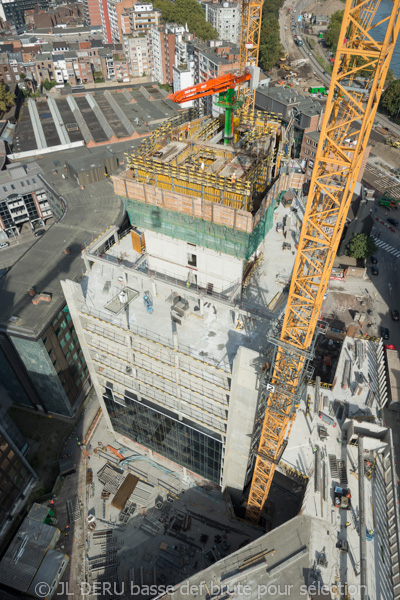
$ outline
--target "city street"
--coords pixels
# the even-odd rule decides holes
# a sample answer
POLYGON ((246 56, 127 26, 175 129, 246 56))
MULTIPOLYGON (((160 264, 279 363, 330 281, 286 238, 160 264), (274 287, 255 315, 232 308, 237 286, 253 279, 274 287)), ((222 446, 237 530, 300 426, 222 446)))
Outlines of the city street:
MULTIPOLYGON (((310 50, 306 45, 299 47, 294 43, 291 28, 291 20, 293 16, 295 20, 296 33, 303 35, 297 21, 297 16, 305 10, 309 1, 302 0, 297 4, 292 0, 287 0, 281 10, 279 18, 281 42, 286 52, 291 53, 292 57, 304 58, 308 58, 313 69, 313 73, 329 88, 330 82, 330 76, 317 61, 310 50), (287 15, 285 14, 287 9, 295 9, 297 12, 287 15)), ((383 127, 389 127, 392 133, 400 136, 400 126, 392 122, 385 116, 377 112, 374 121, 383 127)))

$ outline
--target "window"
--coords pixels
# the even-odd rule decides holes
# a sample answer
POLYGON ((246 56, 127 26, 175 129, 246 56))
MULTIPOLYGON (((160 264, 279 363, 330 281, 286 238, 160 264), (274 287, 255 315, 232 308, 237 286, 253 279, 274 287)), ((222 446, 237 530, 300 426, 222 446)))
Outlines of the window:
POLYGON ((61 332, 61 331, 60 327, 58 327, 55 332, 58 338, 60 336, 61 332))
POLYGON ((315 152, 311 152, 311 156, 314 157, 315 157, 315 152))
POLYGON ((71 337, 71 336, 69 332, 66 332, 65 337, 65 341, 69 341, 71 337))
POLYGON ((11 189, 14 190, 15 190, 15 185, 13 184, 11 184, 11 189))
POLYGON ((188 254, 188 259, 187 257, 188 263, 188 265, 191 266, 196 267, 197 265, 197 256, 194 254, 188 254))
POLYGON ((60 343, 61 348, 65 348, 64 347, 66 343, 65 339, 62 339, 60 343))
POLYGON ((307 144, 311 144, 311 140, 309 139, 307 139, 307 144))
POLYGON ((309 154, 309 149, 306 149, 305 152, 305 154, 309 154))
POLYGON ((318 142, 313 142, 313 147, 315 147, 316 148, 318 144, 316 143, 318 142))

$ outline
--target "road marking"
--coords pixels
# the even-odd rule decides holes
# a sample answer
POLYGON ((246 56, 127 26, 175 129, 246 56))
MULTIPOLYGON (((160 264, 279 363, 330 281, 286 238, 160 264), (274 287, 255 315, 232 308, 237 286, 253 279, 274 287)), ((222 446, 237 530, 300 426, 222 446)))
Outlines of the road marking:
POLYGON ((374 237, 375 238, 373 238, 377 247, 386 251, 392 254, 396 257, 400 257, 400 251, 396 248, 393 247, 374 237))

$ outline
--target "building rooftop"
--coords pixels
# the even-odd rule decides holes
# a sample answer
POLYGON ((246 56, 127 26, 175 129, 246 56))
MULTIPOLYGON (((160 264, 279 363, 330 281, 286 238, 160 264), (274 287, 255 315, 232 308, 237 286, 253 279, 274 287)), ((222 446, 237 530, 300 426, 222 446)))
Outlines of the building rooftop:
POLYGON ((224 43, 222 47, 229 47, 229 51, 223 54, 217 53, 218 47, 213 48, 208 45, 210 44, 203 42, 205 43, 194 43, 193 47, 201 52, 201 54, 216 64, 223 65, 227 65, 237 61, 240 53, 240 49, 237 45, 228 43, 224 43), (230 61, 227 57, 227 55, 234 55, 234 59, 230 61))
POLYGON ((98 158, 116 155, 122 164, 125 158, 124 153, 132 148, 138 142, 132 141, 106 147, 90 149, 82 147, 38 158, 36 162, 42 170, 46 183, 45 190, 53 190, 65 202, 66 210, 62 219, 52 225, 14 265, 0 281, 0 297, 1 329, 31 338, 36 339, 65 302, 60 283, 61 279, 78 279, 83 269, 80 250, 104 230, 105 225, 122 224, 124 211, 121 201, 115 197, 109 179, 86 185, 85 189, 81 190, 75 179, 69 177, 64 162, 80 159, 89 162, 98 158), (35 286, 38 292, 46 292, 52 295, 52 302, 33 305, 27 291, 30 286, 35 286), (64 254, 65 248, 70 248, 70 254, 64 254))
POLYGON ((17 163, 8 164, 4 170, 0 171, 0 202, 14 194, 18 194, 23 195, 29 192, 43 188, 43 183, 38 176, 42 171, 37 163, 32 163, 25 165, 17 162, 17 163))
POLYGON ((304 96, 293 89, 278 86, 276 87, 259 87, 256 93, 266 96, 286 105, 296 105, 299 111, 308 116, 313 116, 321 114, 322 108, 321 103, 313 99, 314 98, 304 96))
MULTIPOLYGON (((158 88, 148 84, 146 86, 138 85, 123 89, 122 93, 115 89, 102 89, 81 94, 72 95, 70 89, 60 98, 42 98, 37 102, 29 101, 22 106, 14 140, 12 159, 22 159, 40 154, 40 150, 53 148, 58 150, 67 149, 68 144, 72 143, 76 146, 86 144, 92 145, 138 138, 147 135, 154 130, 159 122, 177 114, 180 107, 164 97, 158 88)), ((64 59, 77 55, 72 51, 63 53, 64 59)), ((40 55, 36 60, 40 62, 46 59, 46 55, 40 55)), ((62 56, 56 56, 58 60, 62 56)))
POLYGON ((24 592, 32 587, 32 582, 45 582, 51 584, 56 577, 61 564, 66 557, 62 552, 53 549, 61 533, 56 527, 31 518, 29 512, 7 550, 0 563, 0 583, 14 589, 24 592), (41 578, 36 577, 40 574, 41 578))

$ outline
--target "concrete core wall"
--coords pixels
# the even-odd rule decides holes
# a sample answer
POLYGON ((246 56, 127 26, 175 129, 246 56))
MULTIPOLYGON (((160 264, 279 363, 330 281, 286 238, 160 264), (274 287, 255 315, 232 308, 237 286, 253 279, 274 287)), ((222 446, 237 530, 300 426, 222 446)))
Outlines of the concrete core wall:
POLYGON ((258 365, 259 353, 241 346, 238 351, 233 364, 233 372, 227 429, 222 487, 230 492, 233 503, 239 505, 245 483, 246 474, 248 463, 259 391, 259 372, 258 365))

